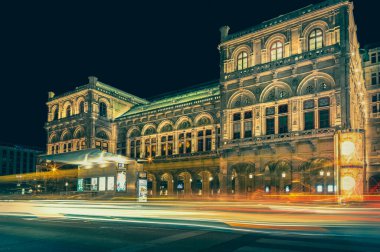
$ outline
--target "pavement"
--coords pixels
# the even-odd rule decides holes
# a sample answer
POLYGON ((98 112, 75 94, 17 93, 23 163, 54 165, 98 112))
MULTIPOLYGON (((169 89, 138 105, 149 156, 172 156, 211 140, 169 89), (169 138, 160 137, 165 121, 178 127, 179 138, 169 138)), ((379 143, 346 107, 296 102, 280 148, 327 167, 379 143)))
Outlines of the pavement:
POLYGON ((12 200, 8 201, 0 201, 0 251, 52 251, 207 251, 352 251, 378 251, 380 246, 380 206, 375 203, 356 205, 321 205, 263 202, 243 202, 167 201, 159 201, 143 203, 78 200, 12 200))

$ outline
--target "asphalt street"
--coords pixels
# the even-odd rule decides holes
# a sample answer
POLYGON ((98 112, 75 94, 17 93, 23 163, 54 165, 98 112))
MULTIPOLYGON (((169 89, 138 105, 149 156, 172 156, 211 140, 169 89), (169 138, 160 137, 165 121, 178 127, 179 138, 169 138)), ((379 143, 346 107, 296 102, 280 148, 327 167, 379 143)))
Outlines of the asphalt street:
POLYGON ((219 202, 164 202, 142 203, 75 201, 2 201, 0 205, 0 251, 265 251, 378 251, 380 246, 379 211, 376 207, 359 207, 361 208, 328 206, 323 207, 264 204, 219 202))

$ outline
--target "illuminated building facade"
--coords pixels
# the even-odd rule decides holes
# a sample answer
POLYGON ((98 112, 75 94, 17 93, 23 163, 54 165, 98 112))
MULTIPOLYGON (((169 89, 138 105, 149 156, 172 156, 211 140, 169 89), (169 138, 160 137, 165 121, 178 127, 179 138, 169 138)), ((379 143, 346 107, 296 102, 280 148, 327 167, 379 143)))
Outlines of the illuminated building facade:
MULTIPOLYGON (((331 0, 309 6, 265 22, 241 32, 230 34, 227 26, 221 28, 220 57, 220 80, 170 94, 148 101, 126 93, 99 82, 95 77, 90 77, 89 84, 78 88, 72 92, 56 97, 51 93, 48 103, 49 113, 46 128, 48 132, 47 153, 52 154, 94 147, 138 159, 147 159, 143 169, 148 171, 148 190, 151 195, 212 195, 221 193, 244 195, 254 192, 279 193, 299 192, 322 194, 333 194, 340 188, 353 188, 350 178, 341 182, 340 171, 348 169, 344 177, 354 176, 351 169, 363 169, 358 174, 364 174, 364 162, 354 167, 341 161, 347 159, 346 145, 340 145, 339 139, 344 138, 346 133, 363 134, 367 117, 366 90, 353 13, 353 3, 342 0, 331 0)), ((364 183, 362 178, 352 177, 357 186, 364 183)), ((363 153, 358 159, 364 160, 364 144, 363 153)))
POLYGON ((367 129, 367 140, 368 164, 367 177, 369 185, 368 189, 369 193, 380 193, 380 47, 371 47, 363 50, 363 65, 365 76, 365 80, 367 88, 368 105, 369 117, 367 129))

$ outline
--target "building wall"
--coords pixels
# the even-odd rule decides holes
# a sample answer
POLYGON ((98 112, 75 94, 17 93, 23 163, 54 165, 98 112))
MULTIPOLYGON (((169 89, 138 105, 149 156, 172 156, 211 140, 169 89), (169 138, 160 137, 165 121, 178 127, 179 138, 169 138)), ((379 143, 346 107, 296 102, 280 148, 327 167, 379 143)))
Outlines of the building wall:
MULTIPOLYGON (((343 0, 330 0, 303 8, 234 34, 229 34, 229 27, 221 27, 220 58, 220 82, 202 89, 182 92, 144 103, 136 104, 125 104, 119 116, 110 112, 109 122, 82 122, 71 120, 62 124, 46 125, 50 136, 54 132, 62 135, 64 129, 69 128, 73 131, 81 124, 93 129, 86 129, 84 139, 90 139, 90 143, 86 143, 86 148, 94 147, 94 134, 100 125, 106 130, 109 141, 109 151, 146 161, 145 168, 148 172, 152 194, 174 193, 179 183, 183 183, 182 192, 204 194, 220 192, 225 193, 243 194, 258 190, 285 193, 289 191, 334 194, 336 169, 334 134, 339 130, 354 129, 365 129, 368 115, 368 106, 363 98, 367 95, 353 13, 353 3, 343 0)), ((96 117, 100 97, 108 98, 104 93, 96 93, 92 90, 84 90, 93 113, 91 118, 96 117)), ((79 91, 72 96, 67 96, 48 102, 49 112, 53 114, 53 107, 56 102, 64 110, 66 100, 78 100, 79 91)), ((49 139, 48 149, 55 144, 49 139)), ((115 100, 109 99, 111 109, 115 100)), ((59 145, 65 142, 62 136, 59 145)))
POLYGON ((0 145, 0 175, 24 174, 36 172, 36 161, 37 155, 41 154, 42 152, 35 149, 31 149, 19 146, 11 145, 0 145))
POLYGON ((369 116, 368 124, 366 133, 367 141, 367 149, 369 165, 367 171, 367 179, 369 183, 369 191, 374 192, 379 191, 380 175, 380 104, 380 47, 372 47, 374 48, 367 49, 363 51, 363 60, 365 81, 367 88, 367 96, 369 116))

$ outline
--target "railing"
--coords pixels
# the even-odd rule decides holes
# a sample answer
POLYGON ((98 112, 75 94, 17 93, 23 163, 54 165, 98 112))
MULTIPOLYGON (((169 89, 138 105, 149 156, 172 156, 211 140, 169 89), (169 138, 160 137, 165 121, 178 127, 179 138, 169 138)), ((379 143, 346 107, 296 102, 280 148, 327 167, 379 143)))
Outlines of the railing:
POLYGON ((198 152, 182 154, 175 154, 168 156, 160 156, 154 157, 154 160, 168 160, 184 158, 191 157, 191 158, 202 157, 214 157, 218 155, 217 151, 205 151, 201 152, 198 152))
POLYGON ((335 128, 323 128, 321 129, 317 129, 301 131, 289 132, 290 133, 267 135, 259 136, 251 138, 239 139, 229 140, 231 141, 226 142, 225 146, 227 147, 233 145, 252 145, 268 143, 275 142, 283 142, 281 141, 287 142, 293 140, 314 137, 329 136, 333 136, 336 130, 335 128))
POLYGON ((77 114, 62 118, 54 120, 47 122, 46 122, 45 126, 49 126, 53 124, 64 123, 64 122, 68 122, 72 120, 76 120, 84 117, 85 114, 81 113, 82 114, 77 114))
POLYGON ((326 47, 317 50, 305 52, 301 54, 293 55, 289 57, 278 60, 258 65, 242 70, 224 74, 223 80, 227 80, 244 77, 250 75, 257 74, 266 71, 271 70, 274 68, 279 67, 285 65, 289 65, 294 64, 301 61, 314 59, 326 55, 333 54, 339 52, 340 48, 338 44, 326 47))

